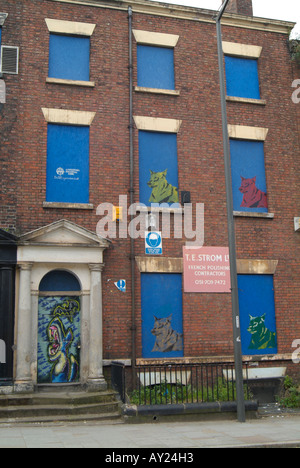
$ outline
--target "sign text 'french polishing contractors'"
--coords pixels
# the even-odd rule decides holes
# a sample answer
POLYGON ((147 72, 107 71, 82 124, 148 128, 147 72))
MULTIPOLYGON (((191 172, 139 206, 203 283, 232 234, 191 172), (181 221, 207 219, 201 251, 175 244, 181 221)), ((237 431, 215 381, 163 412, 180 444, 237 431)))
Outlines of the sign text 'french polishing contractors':
POLYGON ((184 276, 184 292, 205 293, 230 293, 231 291, 230 269, 229 256, 229 249, 226 247, 184 247, 183 250, 184 276))

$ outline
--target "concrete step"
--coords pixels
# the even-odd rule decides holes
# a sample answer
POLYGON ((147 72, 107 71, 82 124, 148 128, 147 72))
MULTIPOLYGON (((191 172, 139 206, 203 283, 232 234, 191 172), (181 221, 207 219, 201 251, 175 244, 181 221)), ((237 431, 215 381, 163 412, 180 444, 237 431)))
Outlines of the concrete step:
POLYGON ((25 417, 29 415, 36 416, 57 415, 88 414, 99 414, 115 412, 118 410, 118 404, 114 403, 103 403, 99 404, 70 405, 41 405, 19 406, 10 406, 0 409, 0 419, 6 417, 25 417))
POLYGON ((64 393, 60 392, 21 394, 0 395, 0 424, 5 423, 18 422, 29 422, 33 423, 57 421, 70 421, 95 420, 99 421, 104 420, 122 420, 119 402, 117 401, 115 392, 107 390, 95 393, 81 392, 70 392, 64 393))
POLYGON ((53 416, 55 415, 40 416, 38 417, 34 416, 11 418, 13 417, 1 418, 0 421, 0 427, 9 425, 13 424, 26 425, 26 424, 33 425, 40 425, 45 424, 49 425, 53 424, 54 425, 68 423, 74 423, 78 422, 87 423, 91 423, 96 422, 97 424, 101 423, 106 424, 124 424, 123 420, 120 416, 120 412, 111 412, 113 413, 93 414, 89 414, 81 415, 77 414, 67 415, 61 415, 53 416))
POLYGON ((104 392, 92 393, 83 392, 67 393, 59 393, 61 392, 53 393, 43 393, 21 394, 0 395, 0 408, 10 406, 42 405, 53 404, 79 405, 91 403, 103 403, 116 401, 116 393, 112 391, 102 391, 104 392))

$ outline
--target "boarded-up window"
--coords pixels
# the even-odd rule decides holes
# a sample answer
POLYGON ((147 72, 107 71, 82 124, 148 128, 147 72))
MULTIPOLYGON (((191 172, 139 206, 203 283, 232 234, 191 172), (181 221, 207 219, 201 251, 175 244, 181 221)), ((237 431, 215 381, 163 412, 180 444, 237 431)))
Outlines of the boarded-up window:
POLYGON ((258 61, 255 59, 241 58, 237 57, 225 56, 226 79, 227 95, 229 96, 245 98, 260 99, 259 81, 258 72, 258 61))
POLYGON ((235 211, 254 212, 268 212, 267 189, 265 171, 264 148, 264 143, 260 141, 254 141, 231 139, 230 144, 231 159, 232 179, 233 201, 235 211))
POLYGON ((178 185, 178 169, 177 146, 177 134, 173 133, 167 133, 143 131, 139 131, 139 170, 140 192, 140 202, 149 206, 151 204, 159 204, 166 203, 170 205, 175 204, 179 204, 178 185))
POLYGON ((66 36, 54 34, 50 34, 49 59, 49 77, 52 78, 80 81, 89 81, 90 75, 90 37, 82 37, 66 36))
POLYGON ((48 124, 47 173, 47 181, 46 202, 89 203, 89 127, 51 124, 48 124))
POLYGON ((182 274, 170 274, 142 273, 141 278, 142 325, 142 353, 144 358, 153 358, 184 357, 183 331, 182 304, 182 274))
POLYGON ((175 90, 174 64, 174 48, 169 48, 144 45, 138 45, 137 50, 138 76, 138 86, 143 87, 162 89, 175 90))
POLYGON ((255 275, 247 274, 238 276, 239 304, 240 312, 242 351, 244 355, 273 354, 277 353, 277 335, 276 330, 275 307, 274 294, 273 275, 255 275))

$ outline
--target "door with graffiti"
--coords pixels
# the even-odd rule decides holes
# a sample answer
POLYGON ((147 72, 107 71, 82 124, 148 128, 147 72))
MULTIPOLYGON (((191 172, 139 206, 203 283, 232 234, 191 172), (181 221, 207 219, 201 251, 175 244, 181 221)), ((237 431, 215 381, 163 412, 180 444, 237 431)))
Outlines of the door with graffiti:
POLYGON ((38 383, 64 383, 77 382, 79 378, 80 354, 80 297, 56 296, 58 297, 39 297, 38 343, 38 383))
MULTIPOLYGON (((80 324, 81 308, 80 295, 72 295, 72 289, 79 289, 78 285, 72 285, 69 280, 64 286, 62 283, 53 287, 49 286, 49 281, 44 282, 40 291, 38 311, 38 343, 37 362, 38 384, 65 383, 71 383, 78 382, 80 377, 80 324), (51 289, 61 290, 59 294, 51 295, 51 289), (63 295, 61 291, 68 289, 68 294, 63 295), (40 292, 46 288, 48 292, 44 293, 40 292)), ((66 279, 65 276, 60 275, 61 278, 66 279)))

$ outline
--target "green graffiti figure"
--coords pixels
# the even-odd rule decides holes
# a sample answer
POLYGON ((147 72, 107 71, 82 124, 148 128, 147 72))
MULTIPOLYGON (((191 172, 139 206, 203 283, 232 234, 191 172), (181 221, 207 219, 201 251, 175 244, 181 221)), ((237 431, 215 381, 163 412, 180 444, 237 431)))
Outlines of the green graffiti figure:
POLYGON ((261 315, 263 316, 253 317, 249 315, 250 319, 250 323, 247 331, 252 335, 250 344, 248 349, 254 349, 258 350, 270 348, 276 348, 276 333, 269 330, 265 325, 265 320, 266 314, 261 315))
POLYGON ((167 169, 162 172, 154 172, 150 170, 151 177, 148 185, 152 190, 151 196, 148 202, 159 203, 179 203, 178 189, 167 182, 166 176, 167 174, 167 169))

